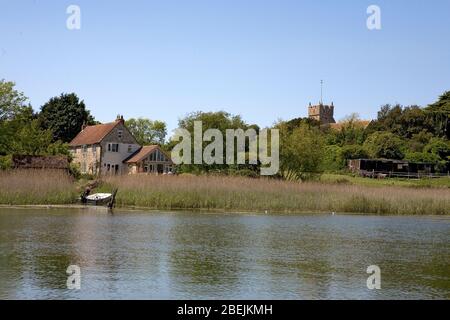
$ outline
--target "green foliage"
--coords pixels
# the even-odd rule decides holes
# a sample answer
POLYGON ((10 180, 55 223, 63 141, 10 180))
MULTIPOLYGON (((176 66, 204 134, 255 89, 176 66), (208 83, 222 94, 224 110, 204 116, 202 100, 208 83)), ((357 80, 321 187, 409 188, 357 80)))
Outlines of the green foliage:
POLYGON ((323 167, 322 163, 324 152, 324 139, 319 129, 302 124, 301 126, 292 130, 284 123, 280 123, 276 126, 280 131, 280 169, 282 174, 291 176, 296 175, 302 180, 309 179, 320 173, 323 167))
POLYGON ((441 138, 432 138, 429 143, 425 146, 424 151, 424 152, 429 153, 436 155, 441 159, 443 160, 447 160, 450 155, 450 142, 441 138))
POLYGON ((362 146, 358 145, 347 145, 341 148, 341 157, 345 162, 345 160, 354 159, 363 159, 368 157, 368 153, 366 149, 362 146))
POLYGON ((430 116, 433 120, 434 124, 434 131, 436 136, 441 137, 445 137, 450 140, 450 91, 448 91, 441 95, 438 101, 428 106, 425 110, 430 116))
POLYGON ((12 168, 13 164, 12 159, 12 155, 8 155, 4 156, 0 156, 0 170, 4 170, 12 168))
POLYGON ((12 82, 8 82, 4 80, 0 80, 0 122, 11 119, 13 118, 25 108, 26 108, 25 103, 28 99, 23 93, 18 91, 14 89, 16 83, 12 82))
POLYGON ((358 114, 353 114, 340 122, 340 130, 333 130, 335 137, 335 143, 341 145, 339 146, 362 144, 365 140, 367 135, 364 126, 359 118, 358 114))
POLYGON ((140 145, 149 145, 153 144, 164 145, 167 133, 167 128, 165 123, 157 120, 153 121, 149 119, 143 118, 131 118, 125 122, 127 127, 136 139, 140 145))
POLYGON ((53 97, 41 107, 41 111, 38 117, 40 125, 44 130, 51 130, 53 134, 53 141, 70 142, 80 131, 83 124, 95 124, 94 118, 90 114, 83 101, 79 101, 79 99, 75 93, 71 93, 69 94, 62 94, 58 97, 53 97))
POLYGON ((364 143, 364 147, 367 151, 368 155, 372 158, 403 159, 404 155, 403 151, 405 146, 404 142, 397 136, 390 132, 375 132, 370 135, 364 143))
POLYGON ((344 168, 345 164, 345 161, 343 161, 342 156, 342 147, 341 147, 337 145, 328 145, 324 147, 324 155, 322 163, 322 168, 324 171, 333 172, 338 171, 344 168))
POLYGON ((436 155, 431 153, 421 152, 408 152, 410 153, 406 153, 404 160, 416 163, 423 163, 421 162, 437 164, 439 163, 441 159, 436 155))
POLYGON ((69 165, 69 174, 73 177, 78 180, 81 176, 81 172, 80 168, 78 164, 74 163, 71 162, 69 165))
POLYGON ((424 131, 433 132, 433 124, 432 120, 422 108, 415 106, 404 107, 398 104, 394 106, 388 104, 383 106, 382 105, 380 112, 378 112, 378 118, 369 125, 367 129, 367 133, 372 133, 376 131, 387 131, 403 138, 410 138, 414 135, 424 131))
MULTIPOLYGON (((209 129, 218 129, 222 134, 224 138, 223 155, 223 164, 217 164, 209 165, 203 164, 183 165, 179 167, 179 172, 199 174, 204 172, 226 174, 231 174, 235 175, 239 170, 248 170, 256 172, 258 171, 258 165, 230 165, 226 164, 226 129, 241 129, 245 131, 249 129, 254 129, 257 134, 259 131, 259 127, 255 125, 250 125, 244 122, 239 115, 232 115, 223 111, 217 112, 194 112, 179 120, 179 128, 186 129, 191 134, 192 140, 194 136, 194 121, 202 121, 202 129, 203 133, 209 129)), ((178 142, 170 141, 167 148, 170 149, 178 142)), ((205 148, 211 142, 203 142, 203 148, 205 148)), ((246 143, 246 155, 248 158, 248 143, 246 143)), ((193 158, 193 143, 192 145, 192 160, 193 158)), ((236 147, 235 149, 235 159, 237 152, 236 147)))

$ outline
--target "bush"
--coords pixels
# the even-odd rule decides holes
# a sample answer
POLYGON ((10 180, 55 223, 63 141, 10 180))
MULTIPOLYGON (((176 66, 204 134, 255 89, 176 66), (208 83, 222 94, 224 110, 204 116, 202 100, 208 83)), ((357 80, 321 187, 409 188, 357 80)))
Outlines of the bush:
POLYGON ((12 155, 7 155, 5 156, 0 156, 0 169, 3 170, 9 169, 12 168, 13 164, 12 159, 12 155))

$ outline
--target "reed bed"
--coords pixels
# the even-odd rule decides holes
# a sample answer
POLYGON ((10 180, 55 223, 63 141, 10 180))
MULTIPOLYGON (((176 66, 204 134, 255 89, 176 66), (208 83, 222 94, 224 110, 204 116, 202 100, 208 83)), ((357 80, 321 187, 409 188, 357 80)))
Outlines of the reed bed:
POLYGON ((0 171, 0 204, 7 205, 40 205, 63 204, 70 204, 76 202, 78 197, 73 179, 66 173, 57 171, 37 170, 13 170, 11 171, 0 171))
POLYGON ((140 175, 134 176, 109 177, 104 180, 103 189, 118 187, 117 206, 131 206, 170 210, 174 209, 209 210, 294 213, 307 212, 328 212, 409 215, 437 215, 450 214, 450 189, 422 189, 395 187, 373 187, 357 185, 351 185, 327 184, 315 182, 300 183, 261 178, 256 179, 237 177, 203 176, 167 176, 140 175))

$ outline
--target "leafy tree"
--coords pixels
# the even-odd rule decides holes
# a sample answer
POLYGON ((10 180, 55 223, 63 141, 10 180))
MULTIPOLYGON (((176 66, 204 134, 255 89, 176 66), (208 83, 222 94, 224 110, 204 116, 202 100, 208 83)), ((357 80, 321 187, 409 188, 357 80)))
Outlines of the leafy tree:
POLYGON ((157 120, 153 121, 149 119, 143 118, 132 118, 126 121, 126 126, 135 137, 139 144, 144 145, 156 144, 163 145, 167 134, 167 128, 165 123, 157 120))
POLYGON ((322 163, 324 152, 324 139, 319 129, 310 127, 304 124, 293 130, 287 127, 285 123, 280 123, 276 126, 280 131, 280 169, 285 178, 290 178, 303 180, 313 177, 321 172, 323 167, 322 163))
POLYGON ((359 114, 354 113, 343 120, 339 122, 340 127, 339 130, 332 130, 335 136, 335 142, 341 146, 345 145, 350 144, 350 145, 361 144, 365 141, 366 137, 366 133, 365 128, 361 120, 358 115, 359 114))
POLYGON ((51 130, 42 130, 39 125, 38 120, 32 120, 32 121, 24 123, 22 125, 15 133, 14 139, 12 141, 10 145, 10 150, 11 154, 41 155, 47 154, 47 150, 52 143, 52 134, 51 130))
POLYGON ((431 153, 421 152, 408 152, 410 153, 406 153, 404 160, 411 162, 419 163, 423 162, 436 164, 440 162, 442 160, 436 155, 431 153))
POLYGON ((445 137, 450 140, 450 91, 448 91, 441 95, 438 101, 428 106, 425 110, 430 116, 433 120, 435 134, 439 137, 445 137))
POLYGON ((0 122, 14 118, 16 114, 20 113, 23 109, 27 107, 25 103, 28 99, 23 93, 16 90, 14 82, 8 82, 4 80, 0 80, 0 122))
MULTIPOLYGON (((245 131, 249 129, 254 129, 258 134, 259 130, 259 127, 255 125, 249 125, 242 120, 241 116, 228 113, 223 111, 215 112, 198 112, 194 112, 179 120, 179 128, 185 129, 190 133, 192 138, 194 137, 194 121, 202 121, 202 131, 204 132, 209 129, 216 129, 220 131, 224 137, 223 158, 223 164, 203 165, 196 165, 180 166, 180 172, 192 172, 196 173, 205 172, 223 173, 230 174, 238 174, 242 170, 256 171, 259 166, 250 164, 240 165, 230 165, 226 164, 226 142, 225 138, 227 129, 241 129, 245 131)), ((204 148, 211 142, 203 142, 203 148, 204 148)), ((248 144, 246 144, 246 155, 248 158, 248 144)), ((172 146, 176 143, 172 141, 168 144, 172 146)), ((192 145, 192 160, 194 150, 192 145)), ((236 147, 235 149, 235 157, 237 153, 236 147)))
POLYGON ((62 94, 58 97, 54 97, 42 106, 38 117, 41 128, 45 130, 51 130, 53 133, 53 141, 57 141, 70 142, 79 132, 83 124, 95 124, 94 119, 86 108, 84 101, 80 101, 75 93, 71 93, 69 94, 62 94))
POLYGON ((322 170, 326 171, 330 171, 332 172, 341 170, 343 168, 342 157, 341 158, 342 152, 342 147, 341 147, 337 145, 326 145, 324 148, 324 155, 322 163, 322 170))
POLYGON ((430 140, 429 144, 425 145, 424 152, 433 154, 437 156, 441 159, 445 161, 450 161, 450 142, 441 138, 434 138, 430 140))
POLYGON ((365 142, 364 146, 367 151, 369 156, 373 158, 401 159, 405 156, 403 151, 405 146, 402 140, 397 136, 390 132, 375 132, 369 136, 365 142))
POLYGON ((409 139, 414 135, 423 131, 428 132, 433 132, 433 125, 431 120, 425 111, 425 110, 417 106, 404 107, 398 104, 394 106, 388 105, 381 106, 381 109, 378 113, 378 118, 370 123, 366 131, 369 134, 378 131, 389 131, 400 137, 409 139))

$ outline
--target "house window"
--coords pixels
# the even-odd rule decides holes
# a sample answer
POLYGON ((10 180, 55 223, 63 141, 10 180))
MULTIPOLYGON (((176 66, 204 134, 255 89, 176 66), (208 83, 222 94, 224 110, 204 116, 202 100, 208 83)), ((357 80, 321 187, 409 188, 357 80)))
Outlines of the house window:
POLYGON ((83 145, 82 148, 82 152, 85 153, 87 152, 87 145, 83 145))
POLYGON ((110 164, 107 164, 107 170, 109 173, 110 169, 110 164))
POLYGON ((109 144, 108 145, 108 151, 111 152, 119 152, 119 144, 111 143, 109 144))
POLYGON ((123 130, 118 130, 118 138, 121 139, 122 139, 123 135, 123 130))

